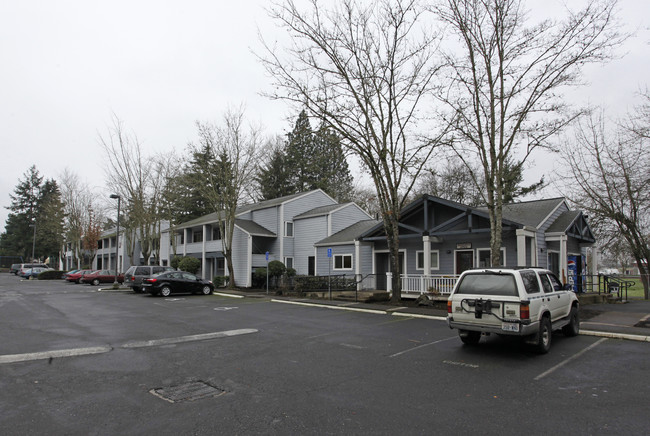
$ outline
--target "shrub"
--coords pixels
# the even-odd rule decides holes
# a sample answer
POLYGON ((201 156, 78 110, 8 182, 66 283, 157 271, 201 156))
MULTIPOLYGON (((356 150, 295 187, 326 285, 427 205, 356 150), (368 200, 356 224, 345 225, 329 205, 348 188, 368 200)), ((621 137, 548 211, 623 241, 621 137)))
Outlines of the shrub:
POLYGON ((170 266, 176 269, 179 269, 179 264, 180 262, 183 258, 183 256, 175 255, 171 260, 170 262, 170 266))
POLYGON ((229 281, 229 277, 227 276, 214 276, 212 281, 215 287, 222 287, 227 286, 229 281))
POLYGON ((52 271, 45 271, 41 272, 38 276, 38 280, 57 280, 62 279, 64 272, 65 271, 54 270, 50 270, 52 271))
POLYGON ((275 260, 268 263, 268 272, 270 277, 279 277, 283 275, 286 271, 286 267, 285 266, 282 262, 275 260))
POLYGON ((201 260, 195 257, 185 256, 179 261, 178 265, 178 269, 194 274, 198 272, 201 266, 201 260))
POLYGON ((254 272, 253 273, 253 277, 252 286, 255 288, 259 288, 257 289, 264 288, 266 285, 267 273, 267 268, 256 268, 254 272))

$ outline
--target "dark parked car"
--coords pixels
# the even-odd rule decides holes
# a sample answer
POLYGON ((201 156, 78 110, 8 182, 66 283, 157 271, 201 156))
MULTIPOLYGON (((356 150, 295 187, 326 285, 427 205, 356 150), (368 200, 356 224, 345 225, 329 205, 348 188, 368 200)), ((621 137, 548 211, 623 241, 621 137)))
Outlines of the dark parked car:
POLYGON ((177 271, 163 273, 144 279, 141 284, 143 289, 154 295, 159 295, 166 297, 173 293, 200 293, 204 295, 209 295, 214 291, 214 286, 212 282, 201 278, 187 272, 177 271))
MULTIPOLYGON (((81 281, 84 283, 91 284, 96 286, 102 283, 115 283, 115 271, 107 270, 98 270, 90 273, 86 274, 81 277, 81 281)), ((124 280, 124 275, 120 273, 117 277, 117 282, 121 284, 124 280)))
POLYGON ((171 267, 155 266, 132 266, 124 273, 124 283, 128 286, 132 288, 134 292, 138 293, 143 292, 142 285, 143 278, 151 277, 156 274, 175 270, 171 267))

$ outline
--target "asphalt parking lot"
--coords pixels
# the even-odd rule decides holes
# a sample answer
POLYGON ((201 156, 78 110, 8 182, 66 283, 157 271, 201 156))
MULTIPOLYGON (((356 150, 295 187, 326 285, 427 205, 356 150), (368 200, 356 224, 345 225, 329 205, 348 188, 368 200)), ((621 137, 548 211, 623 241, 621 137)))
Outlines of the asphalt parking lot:
POLYGON ((547 434, 551 432, 585 434, 645 434, 650 426, 648 410, 650 343, 584 335, 568 339, 556 333, 550 354, 540 356, 518 342, 490 336, 477 347, 466 347, 441 320, 294 305, 272 299, 182 295, 162 298, 58 282, 22 282, 13 276, 1 275, 0 284, 0 426, 5 434, 374 434, 476 433, 487 434, 547 434))

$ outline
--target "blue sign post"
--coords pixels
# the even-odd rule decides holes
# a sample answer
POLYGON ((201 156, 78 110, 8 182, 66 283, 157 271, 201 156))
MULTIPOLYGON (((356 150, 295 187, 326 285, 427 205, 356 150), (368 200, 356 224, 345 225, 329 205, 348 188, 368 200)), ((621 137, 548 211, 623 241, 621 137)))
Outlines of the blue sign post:
POLYGON ((327 250, 328 260, 328 284, 329 298, 330 302, 332 300, 331 283, 331 264, 332 252, 332 248, 328 248, 327 250))
POLYGON ((269 253, 267 250, 265 254, 266 258, 266 263, 267 265, 266 270, 267 274, 266 281, 266 293, 268 296, 269 290, 269 272, 268 268, 269 258, 269 253))

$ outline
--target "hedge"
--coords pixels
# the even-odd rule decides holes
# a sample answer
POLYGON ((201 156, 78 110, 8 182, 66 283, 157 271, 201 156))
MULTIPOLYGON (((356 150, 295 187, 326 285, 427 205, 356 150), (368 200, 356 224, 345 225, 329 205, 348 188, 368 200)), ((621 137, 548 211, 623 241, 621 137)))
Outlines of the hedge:
POLYGON ((44 271, 40 273, 37 277, 38 280, 54 280, 63 279, 63 274, 67 271, 52 270, 48 270, 50 271, 44 271))

